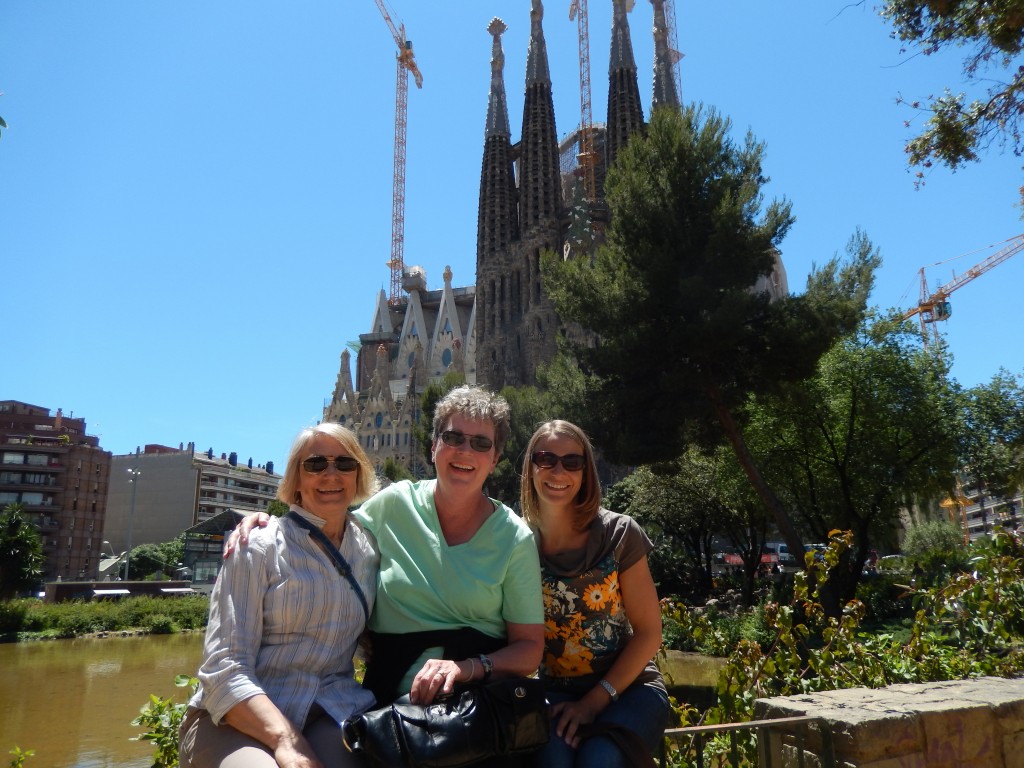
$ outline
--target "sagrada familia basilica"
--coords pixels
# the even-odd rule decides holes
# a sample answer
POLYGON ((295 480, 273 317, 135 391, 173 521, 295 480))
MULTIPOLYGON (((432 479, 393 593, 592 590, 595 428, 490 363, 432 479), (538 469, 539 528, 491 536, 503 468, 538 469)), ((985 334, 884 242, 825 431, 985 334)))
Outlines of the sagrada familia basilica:
MULTIPOLYGON (((360 334, 354 385, 349 349, 342 351, 339 372, 330 402, 324 407, 323 420, 339 422, 355 430, 378 470, 389 457, 422 477, 430 472, 411 427, 419 418, 419 396, 429 383, 452 371, 489 389, 534 384, 536 368, 554 357, 560 322, 540 282, 540 254, 550 249, 570 259, 574 252, 587 251, 608 216, 600 201, 604 173, 631 136, 645 126, 627 14, 630 0, 614 0, 610 56, 607 121, 593 126, 592 141, 595 156, 596 201, 584 201, 579 171, 580 130, 558 143, 541 0, 532 0, 521 138, 515 143, 510 129, 504 82, 503 22, 496 17, 487 28, 492 37, 491 74, 480 181, 475 286, 453 287, 451 268, 444 269, 442 289, 429 290, 422 268, 406 268, 401 282, 405 294, 396 302, 380 291, 369 332, 360 334)), ((653 0, 654 73, 651 109, 680 107, 672 53, 667 38, 663 0, 653 0)), ((777 258, 775 271, 756 287, 780 295, 788 292, 783 265, 777 258)))

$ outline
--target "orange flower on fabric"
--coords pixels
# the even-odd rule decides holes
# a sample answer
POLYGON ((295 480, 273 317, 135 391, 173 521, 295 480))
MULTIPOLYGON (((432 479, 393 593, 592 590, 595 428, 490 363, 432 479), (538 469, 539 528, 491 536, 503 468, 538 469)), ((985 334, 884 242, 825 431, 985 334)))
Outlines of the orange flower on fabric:
POLYGON ((592 610, 602 610, 610 597, 603 584, 597 584, 589 585, 583 594, 583 598, 587 606, 592 610))

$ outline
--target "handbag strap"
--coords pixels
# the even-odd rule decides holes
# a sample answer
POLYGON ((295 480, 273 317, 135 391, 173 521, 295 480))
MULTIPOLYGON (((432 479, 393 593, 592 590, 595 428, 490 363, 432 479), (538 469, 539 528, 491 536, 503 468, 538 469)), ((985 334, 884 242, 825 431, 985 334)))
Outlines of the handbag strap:
POLYGON ((657 768, 657 763, 650 754, 648 747, 636 732, 622 724, 610 722, 593 722, 579 727, 579 738, 603 737, 608 739, 614 743, 623 755, 629 768, 657 768))
POLYGON ((321 546, 331 559, 338 573, 348 580, 357 596, 364 611, 365 619, 369 620, 369 610, 367 601, 364 594, 349 565, 341 553, 319 528, 291 509, 287 514, 287 517, 306 530, 321 546))

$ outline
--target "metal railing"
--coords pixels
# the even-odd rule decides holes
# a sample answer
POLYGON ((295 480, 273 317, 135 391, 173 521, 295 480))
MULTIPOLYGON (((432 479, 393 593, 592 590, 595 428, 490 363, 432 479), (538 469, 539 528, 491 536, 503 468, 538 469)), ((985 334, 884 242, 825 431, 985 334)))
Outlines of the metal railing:
MULTIPOLYGON (((822 717, 805 716, 712 725, 693 726, 666 730, 665 736, 679 751, 674 753, 672 764, 678 764, 680 751, 685 764, 698 768, 717 768, 727 766, 731 768, 749 768, 752 764, 741 754, 740 733, 754 730, 757 742, 757 757, 756 768, 789 768, 835 768, 836 764, 830 726, 822 717), (705 760, 704 750, 709 741, 724 734, 730 743, 727 753, 716 758, 713 763, 705 760), (807 736, 812 725, 816 725, 816 747, 821 751, 808 758, 807 736), (779 737, 775 743, 781 748, 777 751, 772 748, 773 730, 779 737), (782 750, 787 754, 783 763, 782 750)), ((660 762, 661 768, 669 766, 668 746, 662 752, 660 762)))

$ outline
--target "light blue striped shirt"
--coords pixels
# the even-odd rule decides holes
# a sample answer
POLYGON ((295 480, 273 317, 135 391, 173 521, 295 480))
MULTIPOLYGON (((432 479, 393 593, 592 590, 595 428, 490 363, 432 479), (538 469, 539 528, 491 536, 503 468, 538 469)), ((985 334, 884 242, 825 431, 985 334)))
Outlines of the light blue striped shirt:
MULTIPOLYGON (((287 518, 272 518, 267 528, 252 530, 248 547, 242 547, 224 562, 212 594, 202 662, 198 675, 202 687, 189 704, 206 709, 216 724, 238 703, 263 692, 293 724, 302 729, 312 705, 317 702, 337 723, 374 705, 374 697, 354 680, 353 656, 367 617, 350 583, 338 573, 328 555, 319 548, 306 530, 287 518)), ((379 558, 374 541, 350 516, 340 550, 349 564, 373 611, 379 558)), ((324 521, 294 505, 293 510, 321 528, 324 521)))

